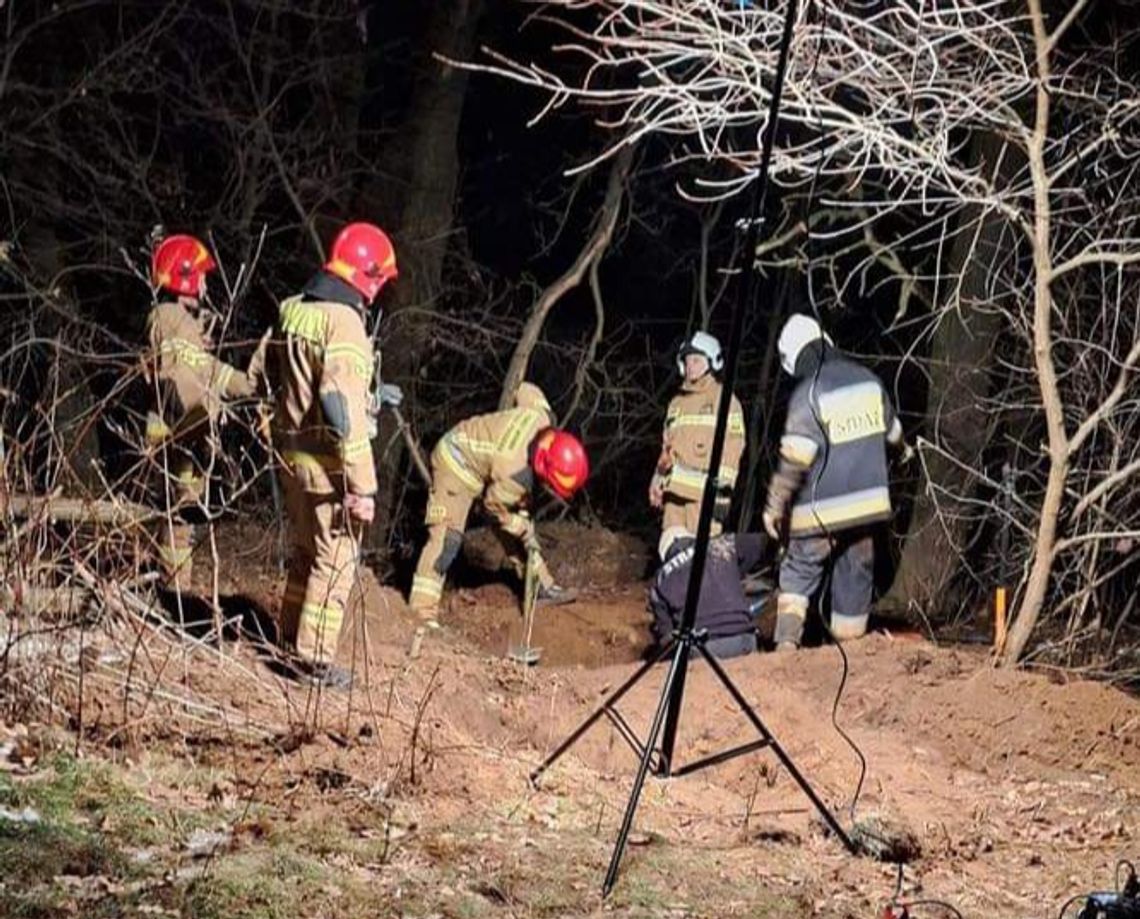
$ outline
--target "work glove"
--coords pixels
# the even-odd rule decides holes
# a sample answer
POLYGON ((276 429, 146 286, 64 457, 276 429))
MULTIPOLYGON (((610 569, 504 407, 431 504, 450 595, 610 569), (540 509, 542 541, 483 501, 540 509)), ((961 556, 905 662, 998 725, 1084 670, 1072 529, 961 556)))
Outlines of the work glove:
POLYGON ((659 509, 663 506, 664 498, 664 477, 659 474, 655 474, 651 480, 648 492, 648 500, 651 507, 659 509))
POLYGON ((539 544, 534 524, 528 515, 520 513, 512 514, 509 523, 503 528, 509 533, 519 539, 528 552, 539 549, 539 544))
POLYGON ((375 514, 375 503, 373 495, 364 496, 349 493, 345 497, 343 503, 344 509, 352 519, 367 524, 373 521, 375 514))
POLYGON ((782 538, 782 533, 784 526, 783 516, 777 512, 766 508, 762 514, 763 525, 766 532, 773 540, 778 541, 782 538))
POLYGON ((778 466, 769 483, 762 519, 766 531, 771 538, 777 541, 781 540, 788 521, 789 508, 807 473, 807 468, 793 463, 782 457, 778 466))
POLYGON ((402 390, 397 384, 383 383, 379 389, 379 403, 380 407, 387 406, 395 408, 401 406, 404 396, 402 390))

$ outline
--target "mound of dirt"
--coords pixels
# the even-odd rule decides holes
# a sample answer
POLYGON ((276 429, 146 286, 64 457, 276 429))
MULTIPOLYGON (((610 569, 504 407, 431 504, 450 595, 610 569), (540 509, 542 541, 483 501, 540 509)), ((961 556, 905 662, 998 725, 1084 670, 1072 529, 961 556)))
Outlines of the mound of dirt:
MULTIPOLYGON (((622 591, 594 591, 570 605, 538 609, 535 619, 531 645, 542 649, 542 666, 575 666, 594 668, 637 660, 650 642, 644 592, 639 587, 622 591)), ((524 623, 518 598, 504 583, 473 589, 463 589, 447 593, 441 622, 462 642, 497 657, 505 657, 510 646, 524 643, 524 623)))
MULTIPOLYGON (((643 542, 630 534, 615 532, 599 526, 589 526, 569 521, 556 521, 537 525, 545 559, 559 583, 578 588, 617 588, 640 582, 646 575, 650 562, 650 552, 643 542)), ((508 568, 505 546, 491 527, 471 529, 464 535, 463 560, 476 569, 488 572, 495 572, 508 568)))

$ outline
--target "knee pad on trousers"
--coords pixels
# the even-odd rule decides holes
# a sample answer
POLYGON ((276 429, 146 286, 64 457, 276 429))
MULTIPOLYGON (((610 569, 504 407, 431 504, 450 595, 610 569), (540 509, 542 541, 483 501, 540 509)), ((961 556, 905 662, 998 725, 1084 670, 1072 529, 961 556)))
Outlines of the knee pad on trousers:
POLYGON ((830 629, 833 637, 839 641, 848 640, 864 636, 867 631, 869 618, 869 614, 855 615, 847 615, 833 610, 831 616, 830 629))
POLYGON ((463 536, 462 532, 449 528, 444 535, 442 550, 434 565, 435 572, 440 575, 445 575, 457 557, 462 546, 463 536))
POLYGON ((776 645, 787 643, 798 645, 802 639, 803 631, 809 604, 809 598, 796 594, 780 593, 777 599, 777 620, 773 640, 776 645))

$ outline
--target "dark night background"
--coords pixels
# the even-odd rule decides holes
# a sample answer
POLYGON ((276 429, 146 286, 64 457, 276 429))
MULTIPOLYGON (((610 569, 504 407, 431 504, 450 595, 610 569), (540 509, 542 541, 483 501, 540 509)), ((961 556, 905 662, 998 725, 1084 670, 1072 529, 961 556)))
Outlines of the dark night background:
MULTIPOLYGON (((382 297, 385 378, 404 387, 408 419, 426 447, 460 417, 494 408, 518 334, 540 292, 573 263, 595 223, 613 160, 580 175, 565 175, 603 149, 597 113, 567 104, 527 127, 548 100, 536 91, 490 75, 450 69, 433 55, 486 61, 484 46, 520 60, 546 60, 559 32, 506 0, 448 0, 444 2, 84 2, 23 2, 0 7, 6 41, 0 62, 0 202, 4 207, 3 296, 15 306, 2 319, 9 346, 27 349, 5 379, 4 431, 19 440, 44 430, 49 394, 67 394, 52 410, 52 430, 69 433, 68 464, 30 463, 25 484, 36 491, 100 487, 91 459, 112 487, 131 495, 132 443, 146 401, 141 385, 129 385, 151 295, 137 271, 146 264, 152 227, 209 236, 232 283, 241 263, 248 271, 234 299, 217 283, 212 294, 224 321, 224 353, 241 364, 282 297, 296 290, 319 265, 320 250, 346 220, 366 219, 385 227, 396 243, 402 276, 382 297), (63 343, 53 358, 41 343, 63 343)), ((737 284, 722 273, 734 266, 745 195, 719 205, 690 203, 677 194, 695 175, 669 165, 677 146, 653 138, 638 145, 624 187, 617 229, 599 268, 605 331, 587 362, 596 316, 588 283, 569 292, 549 315, 528 374, 547 391, 566 425, 583 434, 596 474, 569 516, 653 538, 656 523, 644 500, 667 400, 677 384, 673 355, 684 335, 701 326, 698 286, 705 227, 711 331, 724 337, 737 284)), ((812 305, 803 270, 767 268, 746 323, 738 391, 749 417, 748 472, 737 491, 735 509, 745 526, 755 526, 786 393, 774 357, 774 331, 788 312, 820 308, 837 343, 878 370, 895 396, 911 437, 926 433, 928 337, 920 302, 898 323, 899 283, 874 265, 836 307, 820 269, 812 305)), ((382 484, 373 556, 402 572, 416 549, 425 494, 391 419, 385 419, 377 446, 382 484)), ((237 478, 260 465, 264 451, 236 424, 225 435, 237 478)), ((813 205, 802 195, 768 201, 771 226, 808 215, 813 205)), ((842 276, 859 262, 816 243, 798 254, 842 276)), ((917 472, 901 477, 894 554, 906 529, 917 472)), ((970 559, 986 567, 995 530, 983 523, 969 543, 970 559)), ((267 514, 267 486, 263 480, 242 496, 247 512, 267 514)), ((969 612, 984 594, 974 576, 952 607, 969 612)), ((923 227, 919 215, 877 229, 885 237, 923 227)), ((996 479, 1010 448, 1004 445, 981 458, 996 479)), ((42 437, 28 455, 44 458, 56 447, 42 437)), ((914 269, 923 278, 933 277, 929 260, 914 269)), ((976 496, 983 506, 995 496, 983 486, 976 496)))

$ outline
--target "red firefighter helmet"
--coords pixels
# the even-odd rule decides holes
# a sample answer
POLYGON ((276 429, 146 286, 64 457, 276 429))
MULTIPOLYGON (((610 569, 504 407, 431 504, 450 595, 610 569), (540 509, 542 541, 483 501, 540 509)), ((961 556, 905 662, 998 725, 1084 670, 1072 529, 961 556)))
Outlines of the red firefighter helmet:
POLYGON ((381 229, 370 223, 357 222, 344 226, 334 241, 325 270, 347 282, 364 296, 366 303, 370 304, 385 284, 396 277, 398 273, 394 248, 389 238, 381 229))
POLYGON ((159 287, 178 294, 197 297, 201 294, 205 276, 216 268, 216 263, 206 246, 197 238, 187 235, 173 235, 162 240, 154 251, 152 261, 152 281, 159 287))
POLYGON ((535 474, 560 498, 568 501, 585 483, 589 474, 589 461, 583 446, 575 436, 567 432, 553 428, 546 428, 537 435, 532 463, 535 474))

